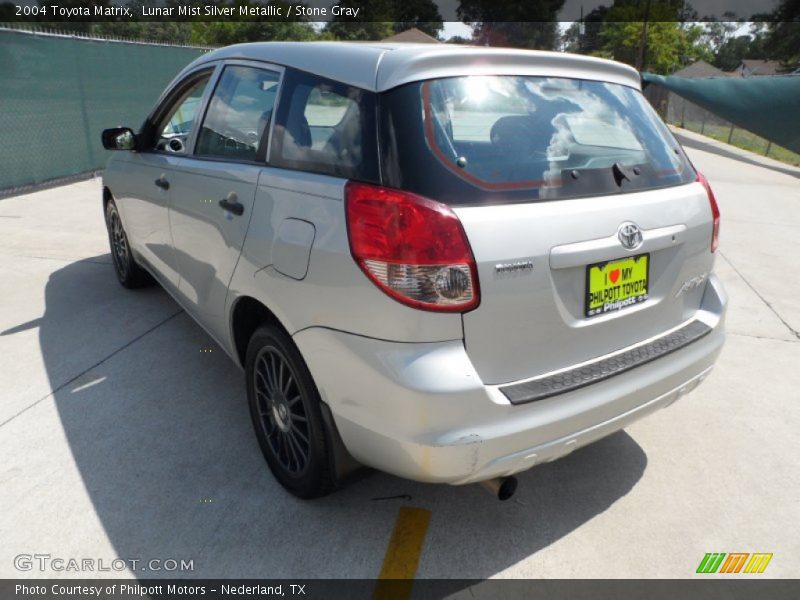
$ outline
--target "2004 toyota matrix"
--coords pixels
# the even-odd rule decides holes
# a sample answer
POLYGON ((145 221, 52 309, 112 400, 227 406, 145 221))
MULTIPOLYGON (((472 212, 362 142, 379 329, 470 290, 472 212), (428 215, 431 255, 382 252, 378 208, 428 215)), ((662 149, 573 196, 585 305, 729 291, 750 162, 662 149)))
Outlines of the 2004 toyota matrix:
POLYGON ((720 214, 710 187, 642 96, 637 71, 612 61, 556 53, 450 46, 326 43, 258 43, 233 46, 207 53, 184 69, 166 90, 137 134, 122 126, 102 133, 105 147, 118 150, 105 170, 103 198, 114 266, 121 284, 132 289, 155 277, 245 371, 250 413, 267 463, 279 482, 298 497, 316 497, 332 491, 362 464, 415 480, 456 484, 487 482, 503 499, 513 493, 515 473, 562 456, 676 400, 706 378, 723 345, 726 296, 713 270, 720 214))

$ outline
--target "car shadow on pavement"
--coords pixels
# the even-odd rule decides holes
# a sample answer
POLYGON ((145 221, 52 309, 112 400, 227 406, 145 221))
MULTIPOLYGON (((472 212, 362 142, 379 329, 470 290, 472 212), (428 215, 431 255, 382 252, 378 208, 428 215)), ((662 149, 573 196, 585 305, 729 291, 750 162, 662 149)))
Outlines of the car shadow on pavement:
MULTIPOLYGON (((102 527, 120 559, 192 561, 192 571, 137 571, 137 577, 373 578, 378 575, 399 506, 417 506, 432 512, 418 577, 486 578, 503 571, 575 531, 627 494, 642 476, 648 462, 645 453, 629 435, 621 432, 558 461, 521 474, 518 493, 510 502, 499 502, 478 486, 455 487, 415 483, 377 472, 326 498, 305 502, 288 495, 270 476, 251 429, 242 373, 209 337, 158 288, 132 292, 120 289, 110 265, 74 263, 53 273, 46 287, 46 312, 39 323, 41 348, 66 440, 102 527), (122 323, 140 298, 150 302, 156 325, 130 334, 130 339, 72 380, 64 382, 65 362, 73 351, 74 332, 89 327, 96 344, 103 345, 114 332, 112 327, 98 327, 96 317, 104 311, 122 323), (126 299, 117 309, 112 299, 126 299)), ((94 556, 92 547, 86 547, 82 554, 94 556)))

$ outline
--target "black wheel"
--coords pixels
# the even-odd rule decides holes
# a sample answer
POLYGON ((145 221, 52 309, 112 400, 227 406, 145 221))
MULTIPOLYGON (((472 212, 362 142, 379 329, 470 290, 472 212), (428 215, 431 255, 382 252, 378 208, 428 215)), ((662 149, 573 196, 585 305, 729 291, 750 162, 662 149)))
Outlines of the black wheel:
POLYGON ((125 287, 131 289, 150 284, 152 280, 148 274, 136 263, 131 253, 129 243, 120 218, 118 210, 112 198, 106 205, 105 219, 109 237, 109 241, 113 265, 119 282, 125 287))
POLYGON ((291 493, 301 498, 313 498, 326 495, 334 489, 325 430, 321 412, 319 394, 304 360, 288 334, 276 326, 264 325, 256 331, 249 342, 246 357, 247 392, 251 415, 260 447, 274 476, 291 493))

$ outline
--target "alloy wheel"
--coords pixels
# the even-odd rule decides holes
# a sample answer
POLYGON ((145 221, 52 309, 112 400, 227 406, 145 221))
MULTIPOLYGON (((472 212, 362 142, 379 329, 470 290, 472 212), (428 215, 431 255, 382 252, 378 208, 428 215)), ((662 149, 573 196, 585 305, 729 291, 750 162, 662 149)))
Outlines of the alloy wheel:
POLYGON ((310 438, 308 418, 297 381, 297 378, 285 356, 276 348, 267 346, 260 351, 255 361, 254 378, 254 385, 260 424, 267 440, 270 450, 283 469, 294 477, 302 475, 308 467, 310 458, 310 438))
POLYGON ((128 245, 117 209, 111 209, 109 217, 109 231, 112 249, 112 253, 115 264, 123 277, 127 274, 128 260, 128 245))

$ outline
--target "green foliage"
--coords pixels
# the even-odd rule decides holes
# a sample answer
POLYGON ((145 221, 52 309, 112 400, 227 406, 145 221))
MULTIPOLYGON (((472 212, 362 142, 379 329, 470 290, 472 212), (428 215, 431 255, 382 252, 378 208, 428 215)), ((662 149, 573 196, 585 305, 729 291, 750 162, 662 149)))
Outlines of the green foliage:
POLYGON ((458 10, 458 16, 463 22, 472 26, 474 43, 481 45, 500 46, 541 49, 555 49, 559 40, 556 18, 566 0, 521 1, 517 0, 461 0, 458 10))
POLYGON ((16 12, 16 6, 10 2, 4 2, 0 4, 0 22, 11 22, 14 20, 16 12))
POLYGON ((729 38, 722 43, 717 50, 712 63, 715 66, 725 71, 732 71, 738 67, 743 59, 762 59, 766 57, 766 51, 765 44, 766 36, 763 34, 756 37, 744 35, 729 38))
POLYGON ((607 23, 602 33, 604 41, 600 54, 631 65, 643 70, 663 74, 669 74, 698 59, 714 60, 710 49, 703 41, 703 28, 699 26, 666 21, 646 23, 646 45, 643 50, 645 24, 641 22, 621 22, 607 23))
POLYGON ((375 41, 383 39, 394 34, 391 22, 382 22, 338 21, 329 21, 323 31, 331 36, 331 39, 347 41, 375 41))
POLYGON ((471 38, 465 38, 461 36, 453 36, 446 40, 446 43, 453 44, 470 45, 474 43, 471 38))
POLYGON ((697 23, 700 17, 687 1, 679 0, 615 0, 610 8, 601 7, 588 13, 585 18, 585 33, 581 36, 577 22, 570 26, 561 36, 560 47, 565 51, 597 55, 625 62, 643 70, 666 74, 673 72, 696 60, 703 59, 726 71, 734 70, 744 59, 771 59, 781 61, 785 71, 800 67, 800 0, 782 0, 775 12, 756 16, 749 35, 735 35, 741 24, 730 11, 722 14, 726 21, 697 23))
POLYGON ((186 22, 172 22, 156 21, 154 22, 103 22, 94 24, 91 33, 98 36, 131 38, 138 40, 147 40, 162 43, 167 43, 183 45, 188 45, 192 43, 192 34, 193 24, 186 22))
POLYGON ((521 22, 540 22, 554 21, 557 14, 564 5, 564 0, 550 0, 521 2, 517 0, 461 0, 457 12, 460 19, 466 23, 476 23, 480 22, 497 24, 510 21, 521 22))
POLYGON ((438 37, 443 28, 443 20, 433 0, 406 0, 402 2, 396 2, 392 0, 339 0, 339 6, 359 9, 357 17, 353 18, 345 16, 336 17, 325 26, 324 31, 335 39, 361 41, 380 40, 413 27, 417 28, 434 37, 438 37))
POLYGON ((197 45, 220 46, 246 42, 263 41, 303 41, 316 39, 316 33, 310 23, 286 21, 227 21, 223 22, 191 22, 191 32, 190 43, 197 45))
POLYGON ((722 16, 732 20, 727 21, 715 21, 705 23, 705 32, 704 36, 711 47, 716 53, 733 35, 740 25, 733 20, 734 14, 726 11, 722 16))
POLYGON ((605 25, 605 18, 609 10, 606 6, 601 6, 584 15, 583 26, 583 33, 581 33, 581 23, 577 22, 571 24, 562 35, 560 43, 562 51, 584 54, 592 54, 600 51, 603 44, 602 32, 605 25))
POLYGON ((679 0, 660 2, 638 2, 634 0, 616 0, 611 8, 601 16, 602 22, 593 23, 594 38, 587 45, 588 52, 629 64, 640 70, 664 74, 669 74, 698 59, 713 60, 707 32, 701 25, 682 22, 686 18, 698 18, 689 5, 679 0))
POLYGON ((771 17, 766 38, 769 59, 780 60, 785 70, 791 70, 800 67, 800 0, 783 0, 771 17))
POLYGON ((401 2, 393 2, 393 29, 396 34, 414 27, 433 37, 438 39, 443 29, 443 18, 433 0, 405 0, 401 2))
POLYGON ((532 49, 555 50, 559 40, 557 22, 482 22, 473 24, 473 40, 476 45, 484 45, 500 47, 511 47, 532 49))

